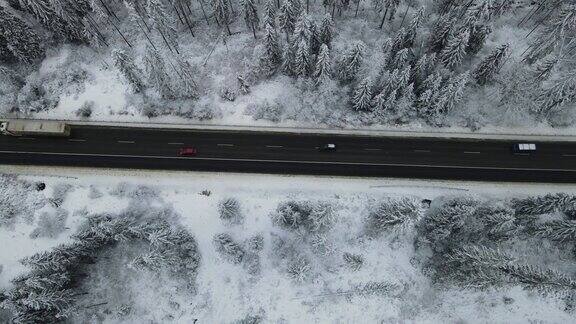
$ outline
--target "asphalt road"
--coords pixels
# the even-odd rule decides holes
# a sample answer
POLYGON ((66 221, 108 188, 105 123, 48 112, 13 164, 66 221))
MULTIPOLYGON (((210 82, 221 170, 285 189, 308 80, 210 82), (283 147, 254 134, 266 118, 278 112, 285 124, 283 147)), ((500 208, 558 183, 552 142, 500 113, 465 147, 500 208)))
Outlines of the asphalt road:
POLYGON ((503 181, 561 182, 576 183, 576 143, 564 142, 537 142, 538 152, 531 155, 512 154, 511 148, 513 141, 416 138, 391 138, 338 135, 283 134, 275 133, 211 131, 83 126, 73 126, 71 138, 16 137, 0 136, 0 163, 10 164, 78 166, 119 168, 221 171, 289 174, 343 175, 503 181), (182 147, 194 147, 198 149, 198 155, 194 157, 179 157, 176 152, 182 147), (337 152, 321 152, 317 148, 328 143, 337 144, 337 152))

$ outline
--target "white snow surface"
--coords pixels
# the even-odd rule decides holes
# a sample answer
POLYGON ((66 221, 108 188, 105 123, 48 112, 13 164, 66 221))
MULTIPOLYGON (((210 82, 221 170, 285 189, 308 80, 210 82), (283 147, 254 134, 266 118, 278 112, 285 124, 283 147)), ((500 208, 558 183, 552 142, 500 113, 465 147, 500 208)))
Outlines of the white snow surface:
POLYGON ((196 238, 202 258, 197 283, 197 294, 185 298, 169 297, 170 291, 155 292, 153 282, 141 282, 136 285, 139 307, 149 310, 144 314, 134 314, 122 320, 107 318, 106 323, 129 322, 133 323, 156 322, 192 323, 195 318, 201 323, 230 323, 251 314, 262 314, 265 323, 573 323, 575 318, 562 310, 562 304, 556 299, 520 289, 478 291, 453 288, 444 290, 436 289, 414 261, 414 249, 409 237, 385 237, 369 240, 359 238, 365 207, 372 198, 409 196, 421 199, 432 199, 440 195, 466 193, 478 196, 502 197, 553 192, 576 193, 576 187, 570 185, 506 184, 415 180, 254 175, 250 174, 99 170, 75 168, 39 168, 0 166, 0 172, 19 174, 21 178, 32 181, 44 181, 47 185, 46 196, 57 184, 66 183, 73 186, 62 207, 70 212, 65 232, 56 239, 40 238, 31 240, 28 235, 34 226, 23 221, 16 224, 14 228, 0 228, 0 265, 4 266, 0 274, 0 288, 10 287, 10 280, 26 270, 17 260, 68 241, 83 218, 81 211, 91 213, 118 212, 127 206, 128 200, 110 195, 110 191, 122 182, 153 187, 159 190, 161 200, 174 208, 180 216, 179 222, 196 238), (303 282, 295 282, 275 266, 269 247, 272 235, 288 235, 273 225, 269 216, 280 202, 288 199, 321 200, 333 202, 338 207, 336 226, 327 234, 335 253, 317 257, 312 266, 313 277, 303 282), (228 232, 239 242, 256 234, 264 235, 264 250, 261 254, 262 272, 258 278, 250 278, 242 267, 226 262, 216 253, 212 241, 214 234, 228 232), (399 296, 341 296, 328 294, 340 288, 347 290, 354 285, 371 281, 404 284, 406 288, 399 296), (235 197, 240 201, 246 221, 241 225, 226 227, 218 217, 217 204, 224 197, 235 197), (358 273, 343 269, 341 252, 361 253, 366 261, 358 273), (163 309, 162 298, 176 298, 181 304, 171 320, 161 317, 170 310, 163 309), (103 193, 101 198, 89 199, 90 186, 103 193), (210 196, 200 195, 202 190, 210 190, 210 196), (504 297, 512 298, 512 303, 504 303, 504 297))

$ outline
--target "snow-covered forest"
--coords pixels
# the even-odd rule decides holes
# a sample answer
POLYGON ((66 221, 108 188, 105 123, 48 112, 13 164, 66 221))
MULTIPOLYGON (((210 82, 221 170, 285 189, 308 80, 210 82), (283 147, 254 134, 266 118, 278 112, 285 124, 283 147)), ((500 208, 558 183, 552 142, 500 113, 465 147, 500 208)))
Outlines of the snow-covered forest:
POLYGON ((334 127, 421 128, 456 127, 474 130, 485 128, 532 129, 536 126, 558 129, 576 124, 576 3, 570 0, 196 0, 4 0, 0 2, 0 112, 4 116, 99 120, 148 121, 175 121, 189 123, 245 124, 334 127))
POLYGON ((121 174, 89 175, 71 171, 42 171, 24 176, 6 175, 0 176, 0 322, 45 323, 64 321, 75 323, 193 323, 196 318, 201 323, 399 323, 406 322, 429 323, 574 323, 576 308, 576 193, 573 188, 536 185, 489 185, 423 181, 313 178, 295 177, 166 173, 154 178, 121 174))

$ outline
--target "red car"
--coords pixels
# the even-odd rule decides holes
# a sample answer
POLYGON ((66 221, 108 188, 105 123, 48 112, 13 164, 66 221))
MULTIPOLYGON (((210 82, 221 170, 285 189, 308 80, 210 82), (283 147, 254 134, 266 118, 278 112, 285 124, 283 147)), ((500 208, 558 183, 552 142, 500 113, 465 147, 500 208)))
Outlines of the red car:
POLYGON ((182 148, 178 151, 178 155, 181 156, 196 156, 197 152, 197 149, 192 147, 188 147, 186 148, 182 148))

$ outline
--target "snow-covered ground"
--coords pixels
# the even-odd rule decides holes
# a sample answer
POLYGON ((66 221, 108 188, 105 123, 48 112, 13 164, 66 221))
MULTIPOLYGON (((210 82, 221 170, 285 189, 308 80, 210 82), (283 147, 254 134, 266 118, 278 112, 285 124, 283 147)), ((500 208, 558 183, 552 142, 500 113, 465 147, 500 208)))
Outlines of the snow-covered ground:
MULTIPOLYGON (((506 201, 510 198, 561 192, 576 195, 576 187, 568 185, 508 184, 386 179, 255 175, 251 174, 132 171, 1 166, 0 172, 18 174, 17 180, 31 184, 46 183, 46 190, 39 191, 11 182, 1 193, 4 200, 19 188, 18 198, 27 197, 25 204, 39 207, 29 214, 18 214, 8 223, 0 226, 0 290, 11 287, 10 280, 29 270, 18 261, 40 251, 47 251, 62 243, 71 242, 71 237, 86 221, 88 215, 105 214, 120 218, 124 210, 136 210, 142 213, 159 208, 171 210, 167 215, 176 215, 174 220, 195 238, 201 258, 193 291, 183 289, 179 281, 166 273, 137 270, 130 265, 130 255, 108 248, 90 267, 71 319, 75 322, 138 323, 150 322, 201 323, 257 323, 257 318, 264 323, 456 323, 567 323, 575 321, 575 314, 569 310, 565 296, 525 289, 521 284, 494 285, 483 289, 466 288, 455 284, 441 284, 433 280, 425 264, 430 251, 418 245, 413 224, 400 231, 385 231, 374 236, 367 234, 367 219, 375 203, 389 199, 408 199, 419 204, 425 198, 435 202, 449 196, 465 196, 481 201, 506 201), (278 205, 287 201, 322 202, 332 212, 327 231, 283 227, 273 221, 278 205), (219 250, 214 241, 215 235, 227 233, 244 253, 243 261, 236 263, 219 250), (239 204, 240 215, 236 222, 225 221, 219 217, 219 204, 226 198, 234 198, 239 204), (58 209, 67 213, 62 227, 54 226, 58 209), (346 253, 360 257, 360 265, 342 257, 346 253), (51 222, 42 224, 43 212, 50 216, 51 222)), ((530 260, 561 269, 574 276, 574 256, 546 243, 537 249, 549 254, 545 259, 535 251, 530 260)), ((507 243, 518 247, 518 242, 507 243)))

